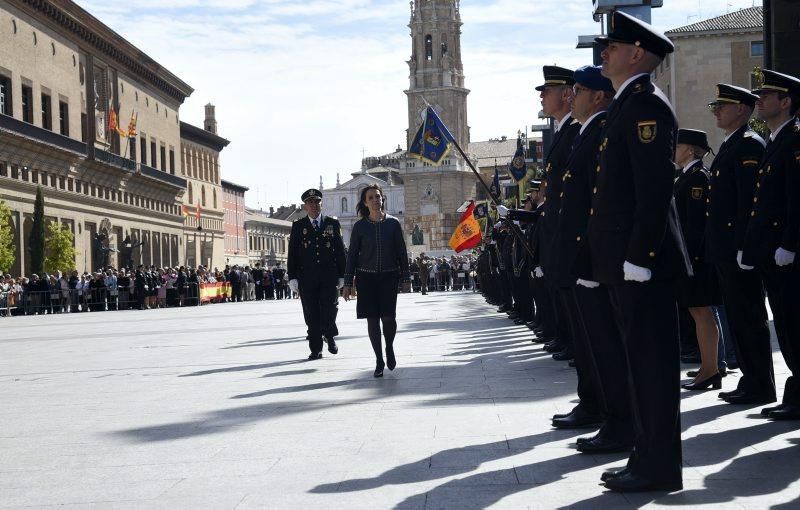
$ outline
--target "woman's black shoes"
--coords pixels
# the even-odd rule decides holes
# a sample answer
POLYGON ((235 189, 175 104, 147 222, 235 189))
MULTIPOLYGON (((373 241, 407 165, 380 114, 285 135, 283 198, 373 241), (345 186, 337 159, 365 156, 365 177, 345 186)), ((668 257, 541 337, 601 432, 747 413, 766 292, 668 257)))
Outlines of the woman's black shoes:
MULTIPOLYGON (((691 371, 687 371, 686 376, 688 378, 696 378, 697 376, 700 372, 699 370, 689 370, 691 371)), ((728 373, 727 369, 726 369, 719 372, 722 378, 727 377, 728 373)))
POLYGON ((387 360, 386 361, 386 366, 390 369, 388 370, 393 371, 396 366, 396 362, 395 355, 393 351, 393 349, 387 348, 386 353, 387 360))
POLYGON ((718 373, 702 381, 683 384, 681 388, 691 391, 705 391, 711 389, 719 390, 722 386, 721 375, 718 373))
POLYGON ((378 364, 377 364, 373 375, 375 379, 376 378, 380 378, 383 377, 384 364, 382 362, 378 364))

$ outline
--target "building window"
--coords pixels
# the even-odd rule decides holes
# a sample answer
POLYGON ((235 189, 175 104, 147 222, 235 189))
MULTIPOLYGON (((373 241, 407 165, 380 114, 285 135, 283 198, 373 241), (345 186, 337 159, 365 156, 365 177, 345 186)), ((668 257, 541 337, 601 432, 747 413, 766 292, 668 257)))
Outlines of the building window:
POLYGON ((425 57, 427 61, 431 61, 432 59, 432 36, 430 35, 426 35, 425 38, 425 57))
POLYGON ((203 185, 201 188, 201 201, 202 207, 206 207, 206 195, 205 188, 203 185))
POLYGON ((130 159, 135 162, 137 157, 136 150, 137 152, 136 142, 135 138, 127 145, 129 146, 130 154, 130 159))
POLYGON ((217 209, 218 205, 217 204, 217 197, 216 190, 214 189, 212 190, 213 196, 213 205, 214 209, 217 209))
POLYGON ((189 204, 192 204, 193 202, 193 189, 191 183, 188 183, 187 187, 188 189, 188 200, 189 204))
POLYGON ((751 41, 750 46, 750 52, 752 57, 763 57, 764 53, 764 41, 751 41))
POLYGON ((29 123, 33 123, 33 100, 32 87, 23 84, 22 89, 22 121, 29 123))
POLYGON ((147 165, 147 145, 146 136, 143 132, 140 136, 140 153, 141 151, 140 158, 141 156, 140 163, 147 165))
POLYGON ((65 136, 69 136, 69 107, 67 102, 61 101, 59 103, 59 126, 60 134, 65 136))
POLYGON ((344 213, 348 212, 348 202, 346 197, 342 197, 341 202, 341 212, 344 213))
POLYGON ((41 95, 41 105, 42 125, 43 129, 52 130, 52 105, 51 96, 43 93, 41 95))
POLYGON ((8 115, 12 115, 11 86, 11 81, 7 76, 0 75, 0 114, 8 115))
POLYGON ((157 168, 157 146, 155 141, 151 139, 150 146, 150 158, 151 162, 150 166, 153 168, 157 168))
POLYGON ((160 154, 161 170, 166 172, 167 170, 166 166, 167 166, 166 150, 166 146, 161 146, 160 149, 160 154))
POLYGON ((173 148, 170 148, 169 153, 169 167, 170 173, 174 175, 175 173, 175 153, 173 148))
POLYGON ((87 114, 83 113, 81 113, 81 141, 85 143, 87 140, 87 131, 88 127, 87 122, 87 114))

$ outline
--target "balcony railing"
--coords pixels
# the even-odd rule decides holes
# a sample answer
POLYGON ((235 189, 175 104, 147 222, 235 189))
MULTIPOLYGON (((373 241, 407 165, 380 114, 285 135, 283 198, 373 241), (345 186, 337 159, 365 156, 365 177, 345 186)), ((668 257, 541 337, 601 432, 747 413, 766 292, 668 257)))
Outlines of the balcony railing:
POLYGON ((135 172, 136 167, 136 163, 129 159, 124 158, 120 156, 100 149, 95 149, 95 160, 117 167, 129 172, 135 172))
POLYGON ((84 155, 86 154, 86 144, 68 137, 17 119, 8 115, 0 114, 0 129, 6 130, 22 136, 36 140, 65 150, 84 155))
POLYGON ((168 173, 148 166, 140 163, 139 168, 141 174, 178 187, 186 188, 187 183, 185 179, 176 176, 168 173))

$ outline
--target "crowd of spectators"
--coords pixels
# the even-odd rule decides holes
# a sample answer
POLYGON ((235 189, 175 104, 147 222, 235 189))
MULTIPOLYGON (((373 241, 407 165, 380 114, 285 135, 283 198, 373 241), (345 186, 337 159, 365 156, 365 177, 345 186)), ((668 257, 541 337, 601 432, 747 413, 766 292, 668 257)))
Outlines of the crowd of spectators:
POLYGON ((8 274, 0 277, 0 315, 25 315, 106 311, 111 310, 143 309, 201 305, 201 289, 213 286, 207 284, 228 283, 222 291, 216 293, 206 302, 217 302, 296 298, 289 289, 285 270, 280 263, 271 268, 256 263, 253 267, 235 265, 226 267, 222 270, 202 266, 192 267, 173 267, 139 266, 135 269, 107 267, 93 273, 72 271, 68 274, 63 272, 33 274, 28 277, 15 278, 8 274))
POLYGON ((464 255, 453 255, 449 257, 432 257, 422 254, 415 259, 409 261, 413 291, 420 292, 421 283, 420 271, 428 272, 427 286, 428 291, 476 290, 475 270, 476 266, 476 259, 471 253, 464 255))

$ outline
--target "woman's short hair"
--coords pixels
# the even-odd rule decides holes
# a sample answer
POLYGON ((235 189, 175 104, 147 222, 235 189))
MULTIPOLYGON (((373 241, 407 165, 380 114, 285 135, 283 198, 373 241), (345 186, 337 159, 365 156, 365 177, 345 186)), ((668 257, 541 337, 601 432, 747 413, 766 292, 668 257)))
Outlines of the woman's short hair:
POLYGON ((369 190, 375 190, 379 192, 382 198, 381 209, 383 212, 385 209, 385 194, 381 186, 376 183, 374 183, 367 186, 361 190, 359 201, 356 208, 356 211, 360 216, 365 218, 369 216, 369 209, 366 203, 366 197, 369 190))

